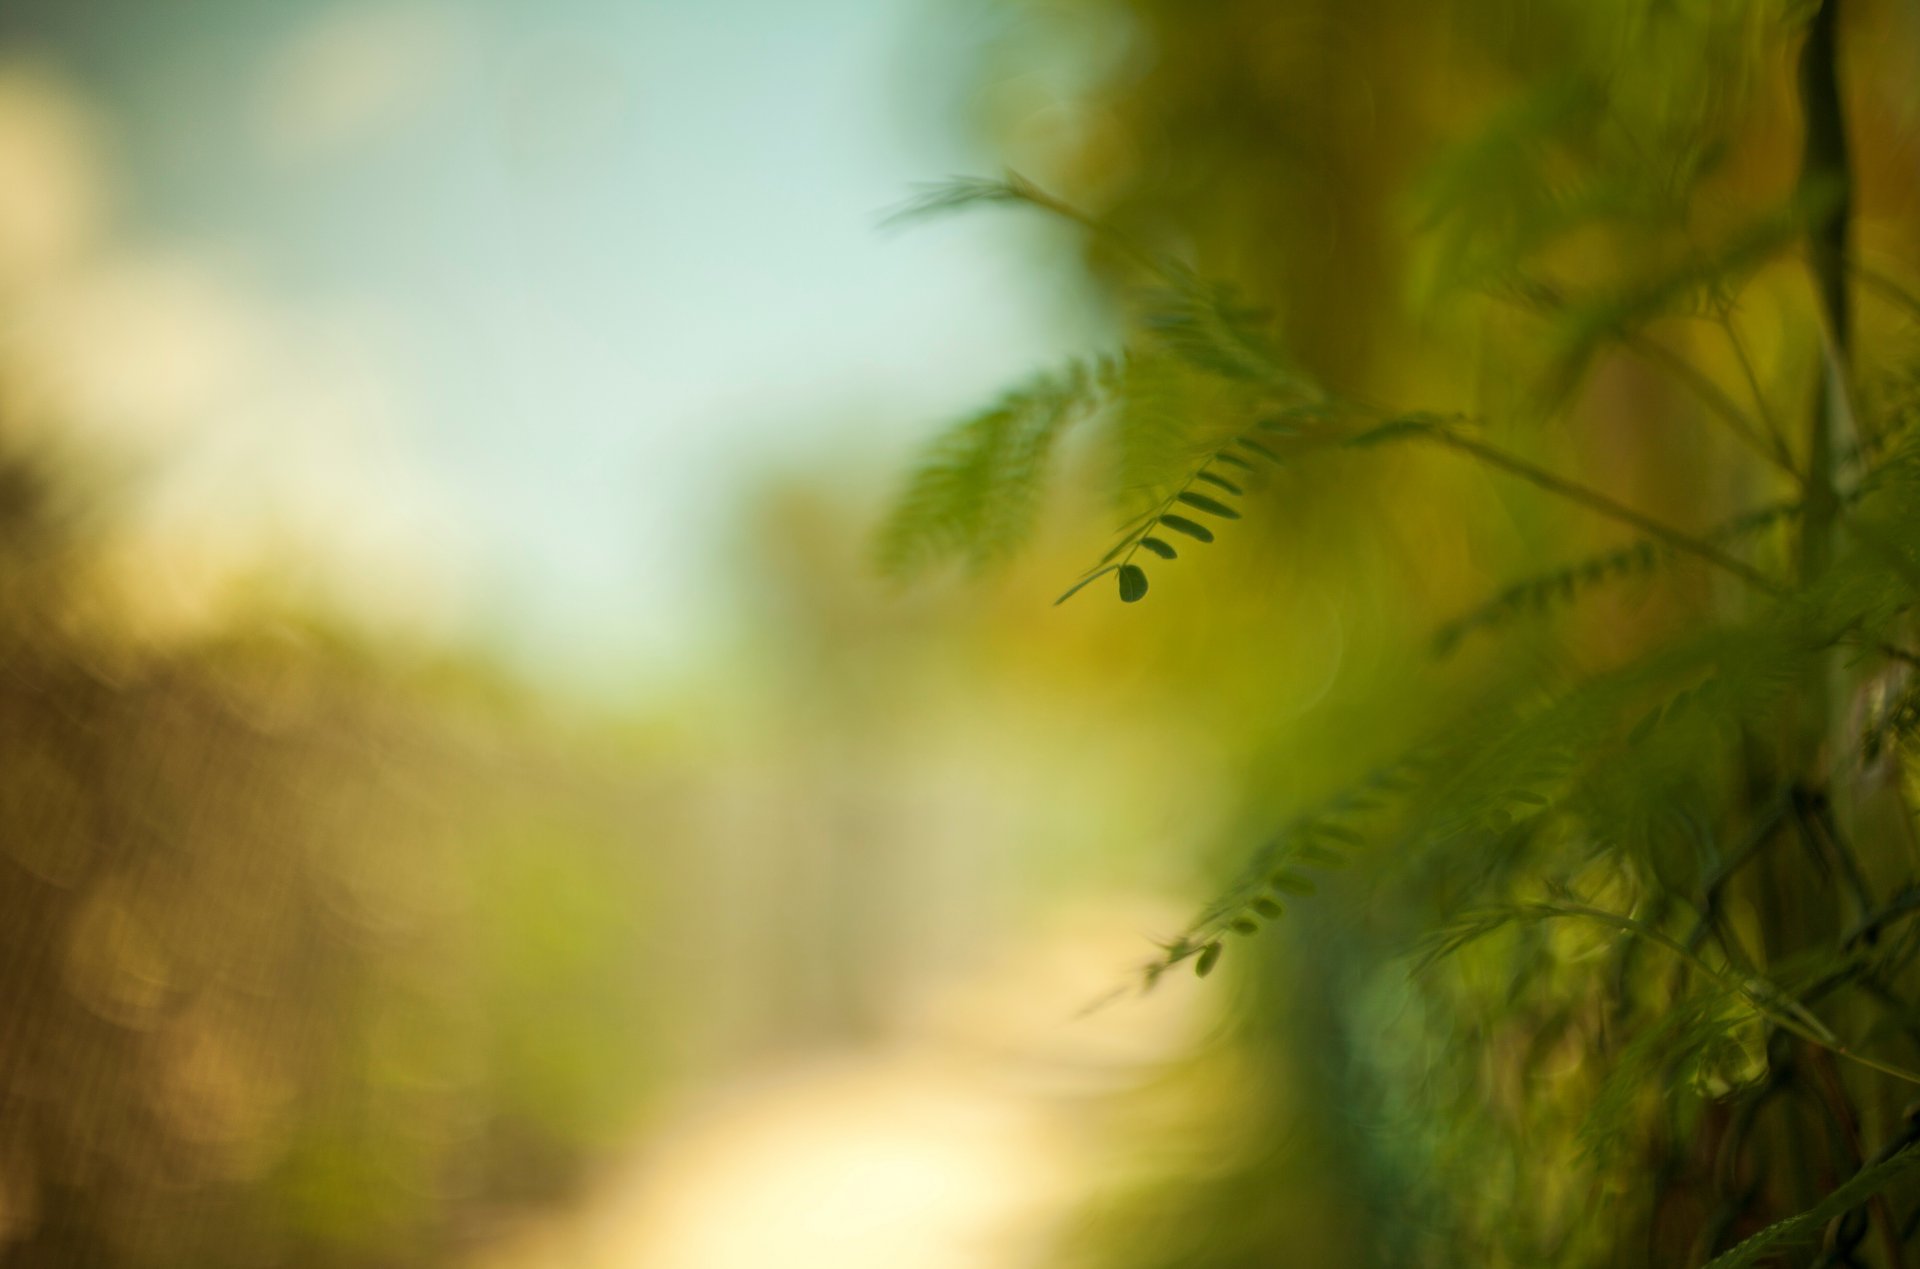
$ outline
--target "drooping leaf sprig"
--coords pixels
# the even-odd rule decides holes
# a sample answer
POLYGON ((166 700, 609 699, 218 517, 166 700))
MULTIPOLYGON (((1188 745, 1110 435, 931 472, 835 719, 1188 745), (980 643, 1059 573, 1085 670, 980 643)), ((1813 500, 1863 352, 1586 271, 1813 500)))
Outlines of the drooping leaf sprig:
POLYGON ((1367 843, 1368 819, 1385 809, 1392 797, 1410 788, 1421 769, 1433 760, 1434 749, 1424 746, 1378 768, 1362 782, 1296 816, 1250 853, 1234 883, 1209 904, 1178 937, 1161 944, 1161 955, 1143 969, 1143 986, 1151 988, 1165 972, 1192 958, 1199 977, 1210 974, 1225 951, 1228 935, 1253 936, 1268 921, 1282 917, 1288 900, 1313 895, 1317 889, 1314 874, 1349 866, 1353 852, 1367 843))
POLYGON ((1173 489, 1148 510, 1124 526, 1120 536, 1101 559, 1053 602, 1061 604, 1091 583, 1111 573, 1117 575, 1121 601, 1138 602, 1148 591, 1147 574, 1135 560, 1142 551, 1166 562, 1178 558, 1178 549, 1168 538, 1177 536, 1196 544, 1212 544, 1217 536, 1206 521, 1194 518, 1195 513, 1218 521, 1240 520, 1242 514, 1230 500, 1244 496, 1247 480, 1263 466, 1278 466, 1284 461, 1273 443, 1278 436, 1298 433, 1281 415, 1262 419, 1252 430, 1233 437, 1210 454, 1173 489))
POLYGON ((1259 423, 1217 446, 1149 510, 1126 524, 1114 548, 1059 598, 1061 602, 1095 580, 1114 573, 1123 602, 1138 602, 1148 591, 1147 571, 1135 560, 1143 553, 1168 561, 1179 555, 1174 540, 1203 544, 1214 541, 1213 523, 1241 518, 1234 500, 1245 495, 1247 478, 1263 465, 1282 462, 1275 446, 1282 437, 1301 436, 1301 424, 1329 405, 1327 396, 1288 359, 1268 331, 1268 314, 1241 299, 1232 286, 1209 280, 1183 264, 1146 251, 1015 173, 999 179, 963 178, 930 187, 887 219, 894 225, 983 205, 1025 205, 1059 217, 1112 245, 1148 279, 1139 296, 1140 348, 1094 365, 1076 363, 1059 373, 1041 376, 943 434, 923 457, 880 536, 881 569, 891 575, 906 576, 944 557, 959 557, 978 567, 1002 556, 1026 535, 1035 491, 1045 476, 1053 442, 1069 422, 1128 390, 1122 368, 1140 354, 1165 355, 1262 403, 1259 423))

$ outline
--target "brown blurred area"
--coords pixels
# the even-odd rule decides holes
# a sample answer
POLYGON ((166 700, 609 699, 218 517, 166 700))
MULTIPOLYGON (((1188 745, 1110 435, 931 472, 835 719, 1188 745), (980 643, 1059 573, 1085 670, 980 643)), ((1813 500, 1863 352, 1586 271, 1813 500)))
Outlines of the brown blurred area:
POLYGON ((387 665, 350 639, 289 617, 160 644, 128 637, 90 585, 89 537, 48 462, 11 446, 0 471, 0 977, 0 1262, 10 1266, 430 1263, 474 1235, 490 1204, 552 1192, 643 1091, 643 1077, 609 1090, 595 1065, 644 1070, 631 1024, 603 1025, 584 1009, 633 1010, 647 983, 616 968, 646 952, 635 915, 593 902, 591 886, 633 882, 640 854, 616 849, 634 828, 609 783, 555 768, 482 687, 387 665))
MULTIPOLYGON (((8 1005, 0 1021, 0 1266, 737 1265, 785 1244, 797 1263, 878 1263, 923 1232, 1005 1264, 1033 1263, 1085 1180, 1108 1170, 1102 1099, 1177 1053, 1198 1020, 1191 993, 1075 1018, 1118 985, 1174 905, 1087 895, 1071 862, 1136 853, 1169 807, 1186 817, 1203 768, 1048 698, 1074 637, 1033 640, 1018 590, 964 618, 955 593, 902 605, 865 581, 863 519, 803 491, 769 495, 756 536, 771 647, 717 719, 685 704, 588 721, 486 667, 263 601, 159 638, 119 606, 97 559, 112 513, 50 459, 7 461, 0 661, 0 985, 8 1005), (867 1194, 917 1214, 911 1226, 872 1213, 867 1194), (985 660, 953 673, 958 645, 985 660), (734 1202, 765 1219, 741 1226, 734 1202)), ((1134 886, 1165 863, 1124 866, 1105 887, 1134 886)), ((973 1253, 926 1251, 919 1264, 981 1264, 973 1253)))

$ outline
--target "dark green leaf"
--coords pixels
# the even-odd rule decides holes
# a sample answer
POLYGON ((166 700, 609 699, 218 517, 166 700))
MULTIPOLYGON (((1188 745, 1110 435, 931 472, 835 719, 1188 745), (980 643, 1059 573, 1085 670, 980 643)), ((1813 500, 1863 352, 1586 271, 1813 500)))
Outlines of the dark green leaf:
POLYGON ((1138 545, 1161 558, 1170 560, 1177 557, 1177 552, 1173 546, 1158 538, 1149 536, 1141 539, 1138 545))
POLYGON ((1243 436, 1236 439, 1237 443, 1243 447, 1272 463, 1279 464, 1283 461, 1280 456, 1259 441, 1243 436))
POLYGON ((1144 571, 1137 565, 1127 564, 1119 567, 1118 575, 1120 599, 1128 603, 1136 602, 1145 596, 1148 590, 1148 582, 1144 571))
POLYGON ((1200 524, 1184 517, 1173 514, 1167 514, 1160 517, 1160 523, 1169 528, 1207 544, 1215 540, 1211 530, 1200 524))
POLYGON ((1236 932, 1245 935, 1252 935, 1258 932, 1259 926, 1255 920, 1245 917, 1240 917, 1230 922, 1230 928, 1236 932))
POLYGON ((1269 884, 1276 890, 1301 896, 1312 895, 1316 890, 1315 885, 1309 880, 1297 874, 1283 870, 1275 873, 1269 878, 1269 884))
POLYGON ((1252 464, 1240 456, 1222 450, 1214 456, 1214 461, 1250 471, 1254 469, 1252 464))
POLYGON ((1270 919, 1280 917, 1283 913, 1283 908, 1279 903, 1270 898, 1262 896, 1253 899, 1250 906, 1261 915, 1270 919))
POLYGON ((1228 519, 1240 519, 1240 513, 1232 508, 1208 496, 1190 491, 1184 491, 1177 495, 1177 501, 1213 515, 1228 519))
POLYGON ((1215 486, 1230 494, 1239 495, 1243 493, 1243 489, 1238 485, 1212 472, 1203 471, 1197 474, 1197 479, 1215 486))
POLYGON ((1197 976, 1203 978, 1211 973, 1221 954, 1222 946, 1219 942, 1211 942, 1204 947, 1198 955, 1195 968, 1197 976))

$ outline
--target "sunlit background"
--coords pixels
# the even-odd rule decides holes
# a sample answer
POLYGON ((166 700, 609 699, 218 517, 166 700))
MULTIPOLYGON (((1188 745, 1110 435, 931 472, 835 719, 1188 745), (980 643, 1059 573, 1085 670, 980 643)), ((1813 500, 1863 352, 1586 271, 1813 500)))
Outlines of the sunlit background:
POLYGON ((1082 1019, 1181 918, 1183 862, 1153 861, 1194 805, 1174 785, 1213 777, 1116 723, 1126 699, 1089 702, 1071 648, 1024 646, 1038 587, 982 616, 965 588, 933 602, 882 588, 868 568, 871 524, 926 431, 1034 364, 1097 338, 1104 322, 1057 229, 1008 219, 895 234, 881 220, 929 180, 1000 165, 983 102, 1046 120, 1082 59, 994 84, 989 56, 1026 21, 997 7, 923 0, 680 2, 49 3, 0 10, 0 374, 11 484, 10 815, 0 1258, 6 1265, 943 1266, 1043 1263, 1048 1242, 1106 1165, 1097 1100, 1181 1053, 1205 1028, 1190 993, 1082 1019))
POLYGON ((158 463, 142 490, 143 529, 167 549, 175 607, 195 609, 224 578, 284 543, 303 560, 299 582, 380 614, 479 640, 542 679, 574 686, 681 674, 738 619, 725 568, 743 492, 785 470, 865 455, 849 478, 867 485, 899 458, 914 422, 952 412, 1014 370, 1083 339, 1075 284, 1033 250, 1034 227, 1003 223, 893 239, 876 232, 881 217, 923 182, 994 161, 968 127, 983 49, 1015 19, 983 8, 874 0, 822 4, 382 3, 8 5, 4 115, 9 353, 31 368, 36 405, 116 450, 158 463))

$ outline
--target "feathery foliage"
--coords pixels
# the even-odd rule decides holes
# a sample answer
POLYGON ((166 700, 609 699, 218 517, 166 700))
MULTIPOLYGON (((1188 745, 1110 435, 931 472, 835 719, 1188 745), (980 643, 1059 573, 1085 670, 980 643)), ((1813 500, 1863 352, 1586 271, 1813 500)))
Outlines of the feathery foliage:
MULTIPOLYGON (((1309 898, 1366 899, 1316 926, 1361 961, 1420 968, 1392 997, 1417 1002, 1350 1050, 1373 1130, 1356 1149, 1381 1181, 1372 1253, 1382 1264, 1756 1264, 1818 1237, 1820 1265, 1902 1265, 1920 1242, 1909 1176, 1920 1131, 1902 1113, 1920 1082, 1920 839, 1910 801, 1920 723, 1920 451, 1910 423, 1920 412, 1920 304, 1895 277, 1852 258, 1857 172, 1840 116, 1838 2, 1539 5, 1547 68, 1406 183, 1418 213, 1409 269, 1426 310, 1464 305, 1476 322, 1431 320, 1441 340, 1486 341, 1497 382, 1467 411, 1454 367, 1428 372, 1438 401, 1383 406, 1423 375, 1378 373, 1338 384, 1295 342, 1312 305, 1289 294, 1269 313, 1235 287, 1139 245, 1189 212, 1212 229, 1195 259, 1250 256, 1259 231, 1219 217, 1214 201, 1137 186, 1094 216, 1022 179, 956 182, 927 193, 913 215, 991 204, 1036 207, 1079 226, 1097 243, 1130 332, 1098 413, 1122 523, 1108 550, 1060 599, 1112 574, 1122 602, 1142 600, 1154 569, 1232 532, 1279 553, 1339 532, 1388 538, 1374 490, 1415 481, 1484 543, 1500 541, 1501 523, 1602 526, 1628 537, 1462 605, 1458 567, 1432 584, 1455 615, 1437 624, 1428 701, 1397 703, 1383 727, 1404 751, 1333 797, 1307 797, 1282 770, 1249 781, 1248 815, 1278 812, 1281 826, 1238 850, 1230 881, 1144 969, 1148 986, 1187 963, 1202 977, 1241 963, 1254 981, 1278 972, 1267 932, 1309 898), (1631 578, 1660 595, 1655 621, 1573 623, 1571 603, 1631 578), (1626 452, 1665 468, 1705 512, 1678 519, 1608 463, 1626 452), (1522 615, 1568 612, 1555 655, 1500 656, 1498 638, 1552 647, 1555 631, 1514 629, 1522 615), (1776 114, 1802 115, 1806 144, 1795 170, 1778 170, 1776 114), (1495 1174, 1526 1183, 1463 1186, 1458 1178, 1495 1174)), ((1212 44, 1138 0, 1168 58, 1253 79, 1270 70, 1220 34, 1240 15, 1193 19, 1212 44)), ((1199 87, 1153 82, 1189 113, 1162 110, 1206 144, 1229 126, 1199 87)), ((1488 18, 1483 52, 1520 61, 1526 38, 1488 18)), ((1208 1264, 1197 1234, 1160 1262, 1130 1246, 1118 1263, 1208 1264)), ((956 532, 911 557, 988 558, 956 532)), ((894 522, 940 513, 938 488, 909 494, 894 522)), ((1364 1030, 1366 991, 1331 1006, 1364 1030)), ((1005 485, 1024 506, 1038 485, 1023 472, 1005 485)), ((1288 257, 1276 275, 1313 277, 1313 262, 1288 257)))
POLYGON ((1076 363, 1057 374, 1041 376, 948 431, 915 470, 896 511, 880 536, 879 565, 890 576, 905 577, 946 558, 958 558, 979 569, 1003 557, 1022 543, 1032 527, 1039 489, 1047 474, 1056 441, 1073 421, 1096 404, 1103 384, 1113 376, 1106 365, 1076 363))

